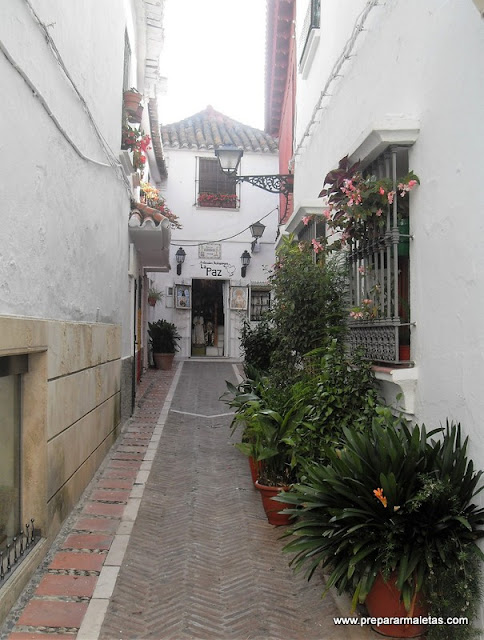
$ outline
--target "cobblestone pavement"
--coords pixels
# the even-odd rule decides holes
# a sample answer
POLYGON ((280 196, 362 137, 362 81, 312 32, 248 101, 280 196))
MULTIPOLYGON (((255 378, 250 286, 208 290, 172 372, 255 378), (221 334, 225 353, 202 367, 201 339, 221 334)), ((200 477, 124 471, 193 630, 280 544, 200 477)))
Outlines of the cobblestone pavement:
POLYGON ((225 389, 225 380, 235 381, 235 369, 229 362, 191 361, 179 363, 176 372, 149 372, 143 382, 145 392, 129 425, 59 535, 52 550, 3 627, 1 637, 13 640, 38 640, 49 637, 58 640, 224 639, 247 640, 341 640, 377 638, 368 630, 333 625, 333 616, 342 615, 331 594, 321 601, 322 579, 314 577, 310 583, 290 570, 280 537, 283 531, 268 524, 258 494, 251 482, 247 460, 234 448, 230 432, 230 409, 217 399, 225 389))

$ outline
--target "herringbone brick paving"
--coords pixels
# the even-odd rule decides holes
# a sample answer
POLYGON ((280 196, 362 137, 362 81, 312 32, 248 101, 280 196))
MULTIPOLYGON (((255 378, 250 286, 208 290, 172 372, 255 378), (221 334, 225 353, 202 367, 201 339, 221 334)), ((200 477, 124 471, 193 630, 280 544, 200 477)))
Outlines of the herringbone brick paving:
POLYGON ((217 400, 225 388, 225 379, 235 380, 230 364, 187 362, 184 367, 161 440, 130 542, 101 631, 100 640, 137 639, 182 640, 186 639, 283 640, 342 640, 349 637, 348 628, 333 626, 332 617, 340 615, 331 596, 321 601, 322 583, 317 577, 308 584, 303 576, 295 576, 288 565, 288 558, 282 554, 281 529, 268 525, 258 493, 252 487, 247 461, 234 447, 230 435, 230 416, 213 418, 199 417, 187 414, 213 415, 228 412, 228 407, 217 400))
POLYGON ((134 484, 142 459, 136 452, 145 451, 176 371, 160 371, 152 370, 147 372, 137 389, 137 405, 136 410, 127 428, 120 437, 60 532, 46 558, 24 591, 0 630, 0 638, 9 638, 13 640, 41 640, 50 638, 74 640, 91 599, 110 546, 127 504, 127 497, 134 484))
MULTIPOLYGON (((308 584, 302 576, 294 576, 282 551, 281 530, 267 524, 258 493, 252 487, 247 461, 233 448, 229 427, 228 407, 217 400, 225 388, 225 378, 235 381, 231 365, 220 362, 181 363, 183 373, 163 432, 120 572, 101 630, 84 633, 83 640, 143 640, 228 639, 247 640, 340 640, 377 638, 368 630, 333 626, 333 616, 340 615, 331 596, 320 600, 323 585, 319 577, 308 584)), ((60 533, 46 558, 0 631, 2 640, 75 640, 88 605, 107 555, 107 551, 127 506, 127 493, 132 489, 173 378, 174 372, 148 371, 138 389, 136 413, 60 533)))

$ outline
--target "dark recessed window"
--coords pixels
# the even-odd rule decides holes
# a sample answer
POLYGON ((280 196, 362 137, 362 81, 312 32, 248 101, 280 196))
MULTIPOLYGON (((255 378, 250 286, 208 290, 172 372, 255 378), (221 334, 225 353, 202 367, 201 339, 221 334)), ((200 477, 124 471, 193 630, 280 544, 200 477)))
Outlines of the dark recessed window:
POLYGON ((199 158, 199 175, 197 201, 198 206, 202 207, 223 208, 238 208, 238 200, 236 192, 236 182, 224 174, 220 169, 218 159, 214 158, 199 158))

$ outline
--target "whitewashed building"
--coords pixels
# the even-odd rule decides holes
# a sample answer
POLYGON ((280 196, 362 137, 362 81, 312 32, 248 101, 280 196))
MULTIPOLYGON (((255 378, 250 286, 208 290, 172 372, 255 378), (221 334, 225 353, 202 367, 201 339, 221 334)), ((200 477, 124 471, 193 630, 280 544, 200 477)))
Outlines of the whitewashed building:
POLYGON ((171 273, 152 275, 155 286, 165 295, 152 311, 150 321, 161 317, 175 323, 182 337, 179 357, 203 356, 240 357, 240 328, 244 319, 256 322, 270 305, 269 271, 275 260, 274 250, 277 231, 279 196, 245 182, 238 184, 221 172, 213 150, 222 145, 234 145, 244 150, 238 175, 271 175, 279 173, 277 141, 265 133, 232 120, 210 107, 183 121, 161 127, 162 141, 168 169, 168 179, 162 183, 162 192, 182 222, 182 228, 172 230, 171 273), (248 227, 259 221, 265 226, 262 237, 256 241, 248 227), (240 257, 244 254, 251 259, 244 269, 240 257), (182 249, 185 261, 178 264, 176 255, 182 249))
POLYGON ((484 362, 484 326, 482 322, 484 291, 484 256, 479 243, 484 231, 483 205, 484 196, 478 186, 482 170, 481 149, 484 136, 484 68, 474 63, 484 55, 484 23, 473 2, 353 2, 342 13, 340 3, 311 1, 297 4, 297 121, 294 146, 295 176, 294 199, 295 211, 285 230, 302 229, 302 216, 325 208, 318 196, 327 173, 346 155, 364 169, 393 150, 402 166, 414 170, 422 183, 410 193, 409 300, 411 328, 410 353, 413 367, 382 372, 385 392, 404 391, 405 410, 420 422, 437 424, 448 416, 460 421, 473 440, 473 449, 484 467, 484 442, 480 427, 484 404, 480 389, 484 362))
MULTIPOLYGON (((299 232, 303 229, 302 216, 320 215, 324 208, 318 196, 327 173, 344 157, 361 162, 360 168, 376 170, 397 161, 397 173, 409 167, 419 176, 421 184, 411 192, 409 202, 409 250, 404 267, 398 257, 398 276, 406 269, 406 297, 410 353, 401 359, 394 343, 385 357, 375 357, 377 377, 387 400, 402 408, 411 419, 435 428, 449 419, 459 422, 470 439, 470 453, 477 468, 484 469, 484 432, 481 425, 484 413, 484 253, 481 246, 484 235, 484 193, 482 189, 484 126, 484 36, 483 3, 470 0, 395 0, 390 2, 358 0, 351 2, 304 0, 297 3, 296 32, 297 62, 296 123, 294 142, 294 212, 285 230, 299 232)), ((377 346, 389 338, 376 334, 378 322, 364 324, 364 330, 377 346)), ((397 323, 404 318, 397 312, 393 318, 397 323)))
MULTIPOLYGON (((35 540, 28 560, 0 581, 0 620, 10 607, 111 446, 132 408, 137 355, 142 349, 143 283, 147 281, 146 268, 169 269, 169 222, 140 219, 129 225, 131 202, 139 200, 138 173, 134 171, 132 151, 122 151, 123 91, 135 86, 146 100, 140 126, 148 133, 156 118, 155 101, 158 83, 158 61, 162 46, 163 2, 138 0, 68 3, 56 0, 7 0, 0 5, 0 74, 3 98, 0 113, 1 146, 0 208, 2 221, 0 259, 0 559, 5 570, 8 554, 13 565, 13 536, 19 545, 26 523, 34 520, 35 540)), ((159 129, 154 125, 153 145, 144 177, 164 171, 159 129)))

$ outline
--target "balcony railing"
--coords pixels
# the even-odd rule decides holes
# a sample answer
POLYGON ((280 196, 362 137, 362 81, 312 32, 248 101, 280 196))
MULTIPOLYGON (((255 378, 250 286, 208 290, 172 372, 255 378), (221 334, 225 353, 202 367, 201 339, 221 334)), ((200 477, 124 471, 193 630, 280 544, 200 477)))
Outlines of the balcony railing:
MULTIPOLYGON (((395 196, 392 206, 388 206, 384 228, 368 225, 360 238, 349 242, 348 257, 351 307, 355 310, 351 313, 348 345, 351 352, 362 351, 365 357, 376 362, 387 363, 410 363, 410 324, 409 301, 409 253, 408 198, 403 203, 395 196)), ((402 150, 392 150, 380 158, 368 170, 380 177, 393 177, 396 181, 397 169, 397 161, 401 162, 402 150)))

